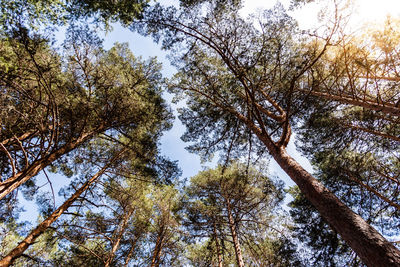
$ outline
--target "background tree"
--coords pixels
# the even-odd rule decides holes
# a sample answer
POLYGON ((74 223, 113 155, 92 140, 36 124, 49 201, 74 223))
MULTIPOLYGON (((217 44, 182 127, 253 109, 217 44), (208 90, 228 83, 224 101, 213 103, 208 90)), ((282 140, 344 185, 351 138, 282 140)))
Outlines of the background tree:
POLYGON ((180 241, 183 233, 180 226, 180 208, 181 210, 180 198, 177 189, 171 186, 160 186, 152 189, 150 197, 153 206, 151 218, 151 224, 148 236, 148 241, 151 246, 149 261, 149 266, 172 265, 179 264, 180 259, 180 255, 183 249, 182 244, 180 241))
POLYGON ((295 254, 295 250, 288 254, 283 256, 279 243, 291 242, 285 236, 281 236, 283 232, 288 231, 284 225, 279 225, 284 221, 279 209, 279 204, 283 198, 281 185, 275 184, 263 174, 252 167, 248 168, 242 164, 235 162, 227 167, 222 166, 201 172, 191 179, 191 183, 187 190, 188 198, 186 215, 190 221, 189 226, 199 239, 206 239, 207 246, 212 246, 211 252, 216 253, 211 256, 219 267, 227 264, 224 260, 226 256, 227 243, 231 243, 232 249, 236 257, 237 266, 251 265, 266 266, 273 264, 277 266, 284 266, 292 264, 300 264, 295 254))
POLYGON ((98 193, 95 198, 90 197, 89 194, 80 200, 86 203, 79 206, 78 212, 73 213, 74 218, 65 218, 59 225, 58 236, 64 239, 69 244, 68 252, 70 260, 62 264, 76 266, 97 262, 101 265, 108 266, 127 265, 130 261, 135 259, 147 232, 150 224, 149 220, 151 212, 151 207, 145 195, 149 193, 148 188, 148 181, 138 181, 132 178, 128 182, 129 186, 116 185, 117 181, 115 176, 113 180, 97 184, 98 189, 93 188, 92 191, 98 193))
MULTIPOLYGON (((149 179, 156 174, 167 175, 176 173, 176 167, 172 164, 164 167, 168 169, 167 173, 158 172, 155 164, 165 164, 157 158, 157 143, 160 127, 152 133, 146 124, 142 126, 131 130, 124 135, 111 140, 98 139, 85 148, 86 153, 90 152, 92 156, 81 156, 80 160, 84 167, 85 176, 93 176, 89 179, 84 177, 82 185, 76 184, 71 186, 72 195, 57 209, 52 212, 52 208, 48 206, 48 201, 44 200, 42 209, 48 217, 33 230, 12 250, 0 261, 0 265, 8 266, 19 257, 34 243, 36 239, 46 232, 55 221, 69 209, 72 216, 66 216, 72 222, 78 220, 86 205, 82 206, 82 201, 88 202, 92 209, 100 208, 100 214, 94 214, 88 211, 88 217, 93 218, 103 218, 103 223, 100 223, 107 232, 103 233, 99 230, 93 229, 94 233, 106 237, 110 242, 109 246, 105 246, 106 251, 98 258, 108 267, 112 263, 120 246, 128 227, 128 223, 132 223, 132 227, 139 225, 138 230, 139 237, 144 234, 140 232, 140 228, 146 228, 146 222, 139 216, 144 208, 141 208, 141 194, 145 193, 141 184, 134 181, 138 176, 142 182, 151 182, 156 179, 149 179), (96 192, 93 186, 101 181, 101 176, 107 174, 125 177, 127 178, 118 182, 115 178, 107 181, 104 194, 96 192), (104 218, 105 207, 110 208, 111 218, 104 218), (95 203, 99 201, 103 202, 111 198, 109 205, 95 203), (135 215, 138 221, 134 226, 131 217, 135 215), (77 211, 73 212, 70 208, 75 206, 77 211), (100 170, 96 169, 97 164, 102 166, 100 170), (85 197, 89 193, 92 199, 85 197), (139 214, 134 214, 136 207, 139 214), (130 186, 117 186, 120 184, 130 186)), ((94 222, 89 220, 88 226, 83 222, 83 229, 87 229, 94 222)), ((94 245, 94 241, 86 237, 84 241, 94 245)), ((71 231, 78 233, 82 237, 82 231, 71 231)), ((79 163, 75 161, 75 169, 79 163)), ((98 251, 92 255, 100 255, 98 251)), ((80 226, 79 222, 72 225, 80 226)), ((100 240, 97 236, 94 240, 100 240)), ((102 245, 106 244, 103 239, 102 245)), ((132 240, 138 239, 135 236, 132 240)))

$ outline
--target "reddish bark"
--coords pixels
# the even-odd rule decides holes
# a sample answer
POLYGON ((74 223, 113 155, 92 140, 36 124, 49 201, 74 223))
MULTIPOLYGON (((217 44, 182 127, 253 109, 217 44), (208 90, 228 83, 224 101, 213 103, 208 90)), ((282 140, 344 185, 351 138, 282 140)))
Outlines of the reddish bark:
POLYGON ((129 219, 133 213, 134 210, 132 209, 127 212, 124 215, 120 223, 118 228, 116 229, 117 233, 116 238, 113 242, 111 251, 110 251, 109 255, 105 264, 105 267, 109 267, 113 260, 115 256, 115 253, 119 247, 120 243, 127 226, 129 219))
POLYGON ((82 193, 104 173, 109 166, 111 162, 109 163, 98 172, 89 180, 82 185, 79 189, 57 209, 48 217, 33 230, 29 233, 27 237, 22 241, 10 252, 0 261, 0 267, 10 266, 15 260, 23 254, 25 250, 29 248, 29 246, 33 244, 38 237, 48 229, 50 225, 60 217, 74 202, 82 193))
POLYGON ((276 145, 267 134, 262 132, 254 123, 234 109, 228 109, 228 111, 235 115, 238 119, 247 125, 252 131, 264 144, 273 158, 288 175, 298 186, 307 199, 311 202, 321 215, 336 231, 355 252, 367 266, 400 266, 400 252, 393 244, 389 242, 375 229, 366 222, 362 217, 355 213, 301 166, 297 161, 287 154, 285 147, 276 145))
POLYGON ((8 145, 10 143, 18 141, 16 140, 23 141, 38 132, 37 130, 30 130, 23 134, 18 137, 15 136, 11 138, 1 141, 1 144, 6 145, 8 145))
POLYGON ((357 254, 367 266, 400 266, 400 252, 393 244, 389 242, 378 232, 357 214, 340 201, 335 195, 326 188, 310 174, 298 163, 291 157, 287 153, 283 148, 270 151, 274 158, 281 167, 299 187, 302 192, 306 197, 317 209, 321 215, 341 236, 346 242, 357 254))
POLYGON ((162 251, 165 232, 164 227, 162 227, 158 233, 158 234, 151 262, 151 267, 158 267, 160 264, 161 253, 162 251))
POLYGON ((233 218, 230 204, 227 200, 227 206, 228 218, 229 226, 230 228, 233 241, 234 247, 237 263, 239 267, 244 267, 244 264, 241 249, 240 244, 237 233, 236 229, 236 225, 233 218))
POLYGON ((132 258, 133 253, 136 247, 136 243, 137 243, 140 237, 139 235, 131 244, 131 247, 127 255, 125 260, 124 267, 127 267, 131 258, 132 258))
POLYGON ((216 227, 216 223, 214 221, 213 227, 214 239, 215 237, 216 250, 218 263, 218 267, 222 267, 223 266, 222 263, 222 258, 221 251, 219 243, 218 238, 216 227))
POLYGON ((17 173, 11 177, 4 181, 0 183, 0 200, 24 183, 36 175, 42 170, 56 160, 62 156, 68 153, 76 148, 92 137, 104 128, 99 128, 98 130, 83 135, 77 139, 64 145, 46 156, 32 163, 29 167, 22 171, 17 173))

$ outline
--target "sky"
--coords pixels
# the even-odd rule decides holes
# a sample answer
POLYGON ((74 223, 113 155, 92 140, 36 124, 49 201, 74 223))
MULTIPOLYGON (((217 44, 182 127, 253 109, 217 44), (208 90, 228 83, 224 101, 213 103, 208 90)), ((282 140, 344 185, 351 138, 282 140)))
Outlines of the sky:
MULTIPOLYGON (((169 79, 176 71, 174 67, 170 65, 167 56, 167 52, 161 50, 159 45, 153 42, 151 38, 146 38, 121 27, 116 23, 111 31, 104 36, 104 47, 107 49, 111 48, 115 42, 127 42, 130 48, 136 56, 141 56, 144 60, 155 56, 163 65, 162 74, 169 79)), ((177 118, 176 118, 172 129, 164 134, 161 140, 161 151, 163 155, 167 156, 172 160, 178 160, 178 164, 182 171, 182 179, 191 177, 198 173, 205 166, 211 167, 215 166, 217 158, 210 162, 201 164, 199 156, 190 153, 184 149, 188 144, 184 143, 180 138, 186 129, 177 118)), ((386 15, 389 14, 394 17, 400 17, 400 0, 357 0, 353 8, 351 9, 352 19, 349 23, 354 30, 367 23, 378 23, 383 21, 386 15)), ((317 2, 306 6, 308 7, 291 13, 299 22, 299 26, 305 29, 315 27, 319 24, 318 19, 319 11, 324 9, 323 5, 318 2, 328 3, 333 3, 333 1, 317 1, 317 2)), ((258 10, 272 7, 277 3, 274 0, 270 1, 245 0, 241 13, 244 17, 258 10)), ((56 205, 60 205, 63 200, 57 193, 62 186, 69 183, 69 179, 57 174, 47 173, 52 181, 56 197, 56 205)), ((308 160, 296 151, 294 143, 295 136, 293 136, 288 146, 288 151, 307 171, 312 172, 312 168, 308 160)), ((269 166, 269 172, 271 176, 275 176, 284 181, 287 187, 295 185, 290 179, 272 159, 269 166)), ((34 203, 23 200, 20 202, 25 207, 26 211, 21 214, 21 220, 27 220, 32 222, 36 220, 35 212, 36 208, 34 203)), ((44 175, 39 175, 38 179, 42 184, 46 184, 46 179, 44 175)), ((287 9, 289 6, 289 0, 283 0, 282 3, 287 9)), ((174 111, 175 116, 177 116, 176 105, 171 105, 174 111)), ((174 1, 160 1, 167 5, 175 2, 174 1)), ((172 96, 165 93, 165 98, 170 101, 172 96)), ((50 191, 48 184, 43 187, 50 191)), ((62 32, 59 33, 60 38, 62 38, 62 32)), ((289 197, 286 202, 290 201, 289 197)))

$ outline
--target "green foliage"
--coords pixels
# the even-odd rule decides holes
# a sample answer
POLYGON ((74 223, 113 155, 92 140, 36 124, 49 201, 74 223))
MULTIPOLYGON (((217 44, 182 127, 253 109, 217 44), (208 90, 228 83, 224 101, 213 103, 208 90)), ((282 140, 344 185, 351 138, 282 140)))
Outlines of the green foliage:
POLYGON ((13 35, 22 28, 47 34, 54 31, 57 26, 63 26, 84 20, 93 19, 95 24, 105 25, 108 29, 111 23, 118 21, 126 25, 130 24, 137 19, 142 17, 142 13, 148 5, 149 0, 139 0, 135 1, 121 0, 111 2, 104 0, 100 1, 80 0, 11 0, 0 2, 0 37, 13 35))
POLYGON ((44 27, 48 29, 52 28, 56 25, 62 25, 65 21, 65 2, 61 0, 9 0, 9 1, 0 1, 0 35, 2 38, 6 35, 11 35, 22 28, 35 30, 39 30, 40 27, 44 27))
MULTIPOLYGON (((81 181, 86 181, 97 169, 99 164, 105 165, 121 149, 127 150, 122 158, 109 167, 121 175, 130 175, 147 182, 161 181, 158 177, 168 180, 173 180, 179 172, 175 164, 158 155, 157 145, 163 131, 169 128, 172 116, 162 98, 160 64, 154 59, 144 61, 134 56, 129 50, 126 44, 117 44, 108 51, 102 49, 100 40, 87 28, 70 27, 62 55, 56 52, 46 40, 21 28, 14 38, 5 38, 0 41, 2 51, 0 83, 2 90, 1 102, 2 112, 0 139, 11 155, 1 154, 1 175, 6 178, 30 168, 42 160, 46 162, 44 167, 51 164, 53 172, 60 172, 75 177, 68 189, 63 192, 66 196, 74 192, 81 181), (62 149, 83 138, 84 142, 67 156, 68 151, 62 149)), ((109 255, 108 250, 112 244, 105 245, 103 240, 96 240, 70 247, 75 253, 73 264, 87 263, 91 266, 103 261, 102 257, 88 257, 88 251, 81 246, 92 246, 95 251, 103 247, 105 252, 102 256, 112 259, 120 260, 121 255, 109 255)), ((24 190, 32 198, 36 197, 40 207, 40 212, 46 217, 53 211, 51 197, 40 192, 32 178, 26 185, 33 190, 24 190)), ((132 222, 133 232, 122 241, 122 253, 128 254, 130 237, 143 236, 149 216, 141 215, 132 222)), ((88 212, 86 220, 97 220, 96 228, 98 232, 111 231, 115 232, 123 214, 114 214, 114 225, 103 224, 108 218, 96 212, 88 212)), ((56 256, 39 248, 34 249, 32 245, 26 252, 27 257, 32 256, 33 262, 40 253, 49 253, 44 259, 60 265, 57 255, 70 251, 55 249, 56 256)), ((82 196, 82 200, 89 200, 90 205, 98 201, 98 197, 102 196, 104 201, 110 192, 106 191, 90 201, 90 196, 82 196)), ((133 191, 139 189, 138 184, 132 184, 129 194, 134 198, 133 191)), ((40 238, 53 237, 53 232, 48 231, 40 238)), ((7 205, 11 203, 12 198, 5 198, 1 202, 7 205)), ((27 264, 27 260, 21 257, 22 264, 27 264)), ((116 190, 118 184, 114 182, 112 186, 116 190)), ((38 246, 46 247, 41 240, 38 246)), ((82 201, 75 204, 82 208, 82 201)), ((74 233, 66 232, 73 239, 74 233)), ((133 210, 140 205, 133 204, 133 210)), ((84 235, 79 235, 77 239, 82 239, 84 235)), ((81 213, 79 208, 75 214, 81 213)), ((123 200, 116 198, 116 202, 123 200)), ((70 220, 74 216, 67 216, 70 220)), ((115 198, 120 195, 111 195, 115 198)))
POLYGON ((235 260, 231 234, 229 228, 228 209, 231 210, 238 233, 246 266, 268 264, 275 266, 290 266, 294 264, 299 267, 302 263, 296 254, 296 246, 289 240, 290 230, 285 223, 284 214, 279 209, 279 204, 283 198, 282 185, 273 182, 253 167, 248 168, 240 163, 233 163, 227 167, 220 166, 216 168, 203 171, 191 178, 191 183, 186 190, 188 197, 186 204, 187 225, 198 243, 190 248, 188 257, 191 262, 198 264, 217 263, 217 242, 225 265, 235 260), (200 261, 201 257, 205 261, 200 261))
MULTIPOLYGON (((64 62, 60 62, 62 58, 49 48, 45 40, 38 38, 33 39, 27 36, 20 40, 4 40, 1 47, 7 56, 1 65, 4 70, 0 78, 3 92, 1 105, 3 114, 1 121, 3 129, 0 136, 1 140, 11 140, 5 144, 13 159, 22 158, 14 163, 16 171, 21 171, 58 149, 81 138, 93 137, 102 132, 115 131, 112 135, 120 134, 132 138, 138 138, 135 149, 143 150, 145 146, 153 151, 162 131, 169 128, 171 117, 161 96, 161 82, 160 65, 153 59, 144 62, 134 57, 125 44, 118 44, 109 51, 104 51, 100 46, 100 41, 86 30, 73 28, 65 44, 64 62), (41 143, 40 150, 32 144, 36 142, 41 143), (24 137, 17 141, 15 137, 24 137)), ((8 157, 2 154, 1 171, 3 177, 11 176, 13 171, 8 157)), ((66 174, 71 175, 71 169, 61 161, 59 169, 64 169, 66 174)))
POLYGON ((165 17, 159 8, 153 17, 149 16, 146 27, 142 27, 142 32, 153 34, 156 40, 162 38, 164 47, 174 52, 174 64, 179 68, 179 72, 170 83, 170 90, 177 95, 177 100, 186 100, 187 106, 180 110, 180 118, 188 128, 182 139, 191 143, 188 149, 207 158, 219 150, 226 159, 246 156, 256 160, 267 148, 272 155, 286 146, 290 136, 290 124, 302 141, 297 144, 317 169, 315 176, 350 207, 388 236, 395 236, 398 214, 398 174, 395 170, 398 165, 398 111, 386 111, 386 107, 398 107, 397 47, 398 41, 396 28, 392 26, 385 30, 388 34, 379 33, 371 35, 358 43, 356 38, 335 34, 340 21, 335 21, 327 33, 310 34, 299 31, 295 22, 278 6, 259 15, 256 22, 243 20, 234 7, 221 13, 213 9, 214 1, 200 12, 196 11, 173 15, 172 9, 165 9, 165 17), (390 36, 389 49, 385 49, 384 36, 390 36))
POLYGON ((123 0, 111 1, 103 0, 99 1, 81 0, 66 0, 68 6, 67 10, 69 11, 70 16, 78 18, 81 16, 86 17, 93 17, 100 22, 108 24, 112 22, 118 21, 126 25, 128 25, 136 19, 141 18, 143 12, 148 5, 149 0, 137 0, 133 1, 129 0, 123 0))
MULTIPOLYGON (((162 38, 164 47, 174 49, 174 64, 181 70, 170 83, 170 91, 176 94, 178 101, 184 97, 188 106, 180 110, 180 118, 188 129, 182 138, 187 142, 191 142, 189 150, 200 154, 207 159, 217 151, 224 151, 223 156, 235 158, 245 156, 261 157, 266 148, 257 137, 253 135, 247 126, 238 120, 232 109, 252 120, 259 120, 256 124, 263 124, 275 141, 282 133, 282 125, 277 123, 262 112, 258 114, 251 107, 251 97, 258 103, 264 103, 264 95, 254 89, 249 97, 249 88, 260 88, 284 109, 289 105, 287 96, 292 80, 318 53, 318 48, 302 45, 306 42, 297 29, 296 22, 285 13, 282 6, 277 5, 274 9, 263 12, 258 21, 241 19, 235 7, 221 14, 212 10, 203 17, 190 12, 173 16, 173 10, 155 9, 153 17, 149 13, 146 25, 137 24, 138 29, 154 35, 156 39, 162 38), (169 25, 165 31, 159 32, 161 25, 169 25), (183 47, 177 43, 184 39, 187 46, 183 47), (261 30, 255 28, 253 23, 259 23, 261 30), (187 25, 181 25, 184 20, 187 25)), ((267 110, 274 108, 263 104, 261 106, 267 110)), ((296 108, 292 105, 293 113, 299 112, 296 108)))
MULTIPOLYGON (((229 164, 232 158, 247 158, 248 163, 257 161, 264 156, 266 140, 260 140, 261 134, 277 147, 286 147, 292 124, 300 141, 297 145, 312 162, 316 176, 348 205, 388 236, 398 236, 399 208, 398 176, 399 162, 398 148, 399 123, 397 118, 373 109, 309 95, 305 90, 348 95, 350 88, 354 100, 371 99, 383 107, 398 105, 397 48, 400 39, 395 26, 389 25, 381 32, 374 33, 360 45, 350 44, 330 48, 333 35, 313 40, 300 32, 295 21, 279 5, 247 20, 237 15, 242 1, 181 1, 181 13, 172 7, 148 6, 148 1, 26 0, 0 1, 0 140, 4 146, 0 159, 0 176, 6 178, 25 171, 36 162, 83 138, 84 142, 46 163, 52 171, 72 178, 71 183, 61 193, 68 196, 122 149, 127 149, 108 169, 106 175, 81 196, 54 229, 46 232, 15 265, 95 266, 132 264, 183 265, 185 260, 194 265, 209 266, 218 262, 218 254, 222 255, 225 266, 236 263, 228 210, 232 213, 246 263, 250 266, 300 266, 308 261, 298 256, 290 221, 279 207, 283 199, 282 184, 273 182, 256 169, 236 162, 229 164), (107 26, 115 20, 163 41, 163 47, 174 51, 174 63, 180 71, 169 83, 169 88, 176 96, 176 101, 187 99, 187 106, 178 112, 187 129, 182 140, 193 143, 188 148, 207 159, 220 150, 227 165, 204 171, 193 177, 184 198, 171 183, 179 174, 176 163, 160 156, 157 146, 163 131, 171 127, 172 116, 162 97, 161 65, 154 59, 144 61, 130 53, 127 44, 117 44, 107 51, 102 48, 102 41, 86 27, 70 26, 62 53, 52 47, 48 36, 44 37, 38 32, 51 31, 52 26, 91 20, 107 26), (373 78, 375 85, 358 78, 366 73, 387 78, 373 78), (261 130, 257 137, 249 125, 261 130), (384 55, 373 59, 369 55, 384 55)), ((317 266, 360 265, 359 260, 321 217, 300 192, 291 188, 294 199, 290 205, 297 238, 313 251, 308 263, 317 266)), ((16 202, 11 195, 1 201, 8 207, 1 215, 1 256, 5 255, 23 236, 12 215, 16 202)), ((30 199, 36 197, 42 216, 47 216, 53 209, 50 195, 40 194, 35 179, 25 182, 24 194, 30 199)), ((296 7, 312 0, 295 0, 291 6, 296 7)))

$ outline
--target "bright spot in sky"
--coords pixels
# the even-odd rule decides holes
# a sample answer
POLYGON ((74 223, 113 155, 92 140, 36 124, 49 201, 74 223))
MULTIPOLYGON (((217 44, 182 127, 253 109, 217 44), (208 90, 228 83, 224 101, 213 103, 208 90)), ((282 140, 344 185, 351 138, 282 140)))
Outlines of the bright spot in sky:
POLYGON ((400 0, 358 0, 356 4, 355 16, 366 22, 381 22, 389 15, 393 17, 400 17, 400 0))
MULTIPOLYGON (((387 16, 390 16, 394 18, 400 18, 400 0, 365 0, 341 1, 336 1, 342 5, 347 2, 353 2, 343 12, 350 15, 351 19, 349 22, 349 26, 354 30, 366 25, 367 24, 380 24, 384 22, 387 16)), ((332 9, 334 1, 330 0, 317 0, 312 3, 304 5, 304 7, 293 12, 289 13, 297 19, 301 28, 314 28, 318 23, 318 13, 324 14, 324 10, 332 9)), ((240 11, 243 16, 247 16, 248 14, 253 13, 260 9, 266 9, 271 8, 278 2, 274 0, 266 0, 262 1, 256 0, 244 0, 243 4, 244 8, 240 11)), ((290 0, 282 0, 281 2, 285 8, 288 8, 290 4, 290 0)))

